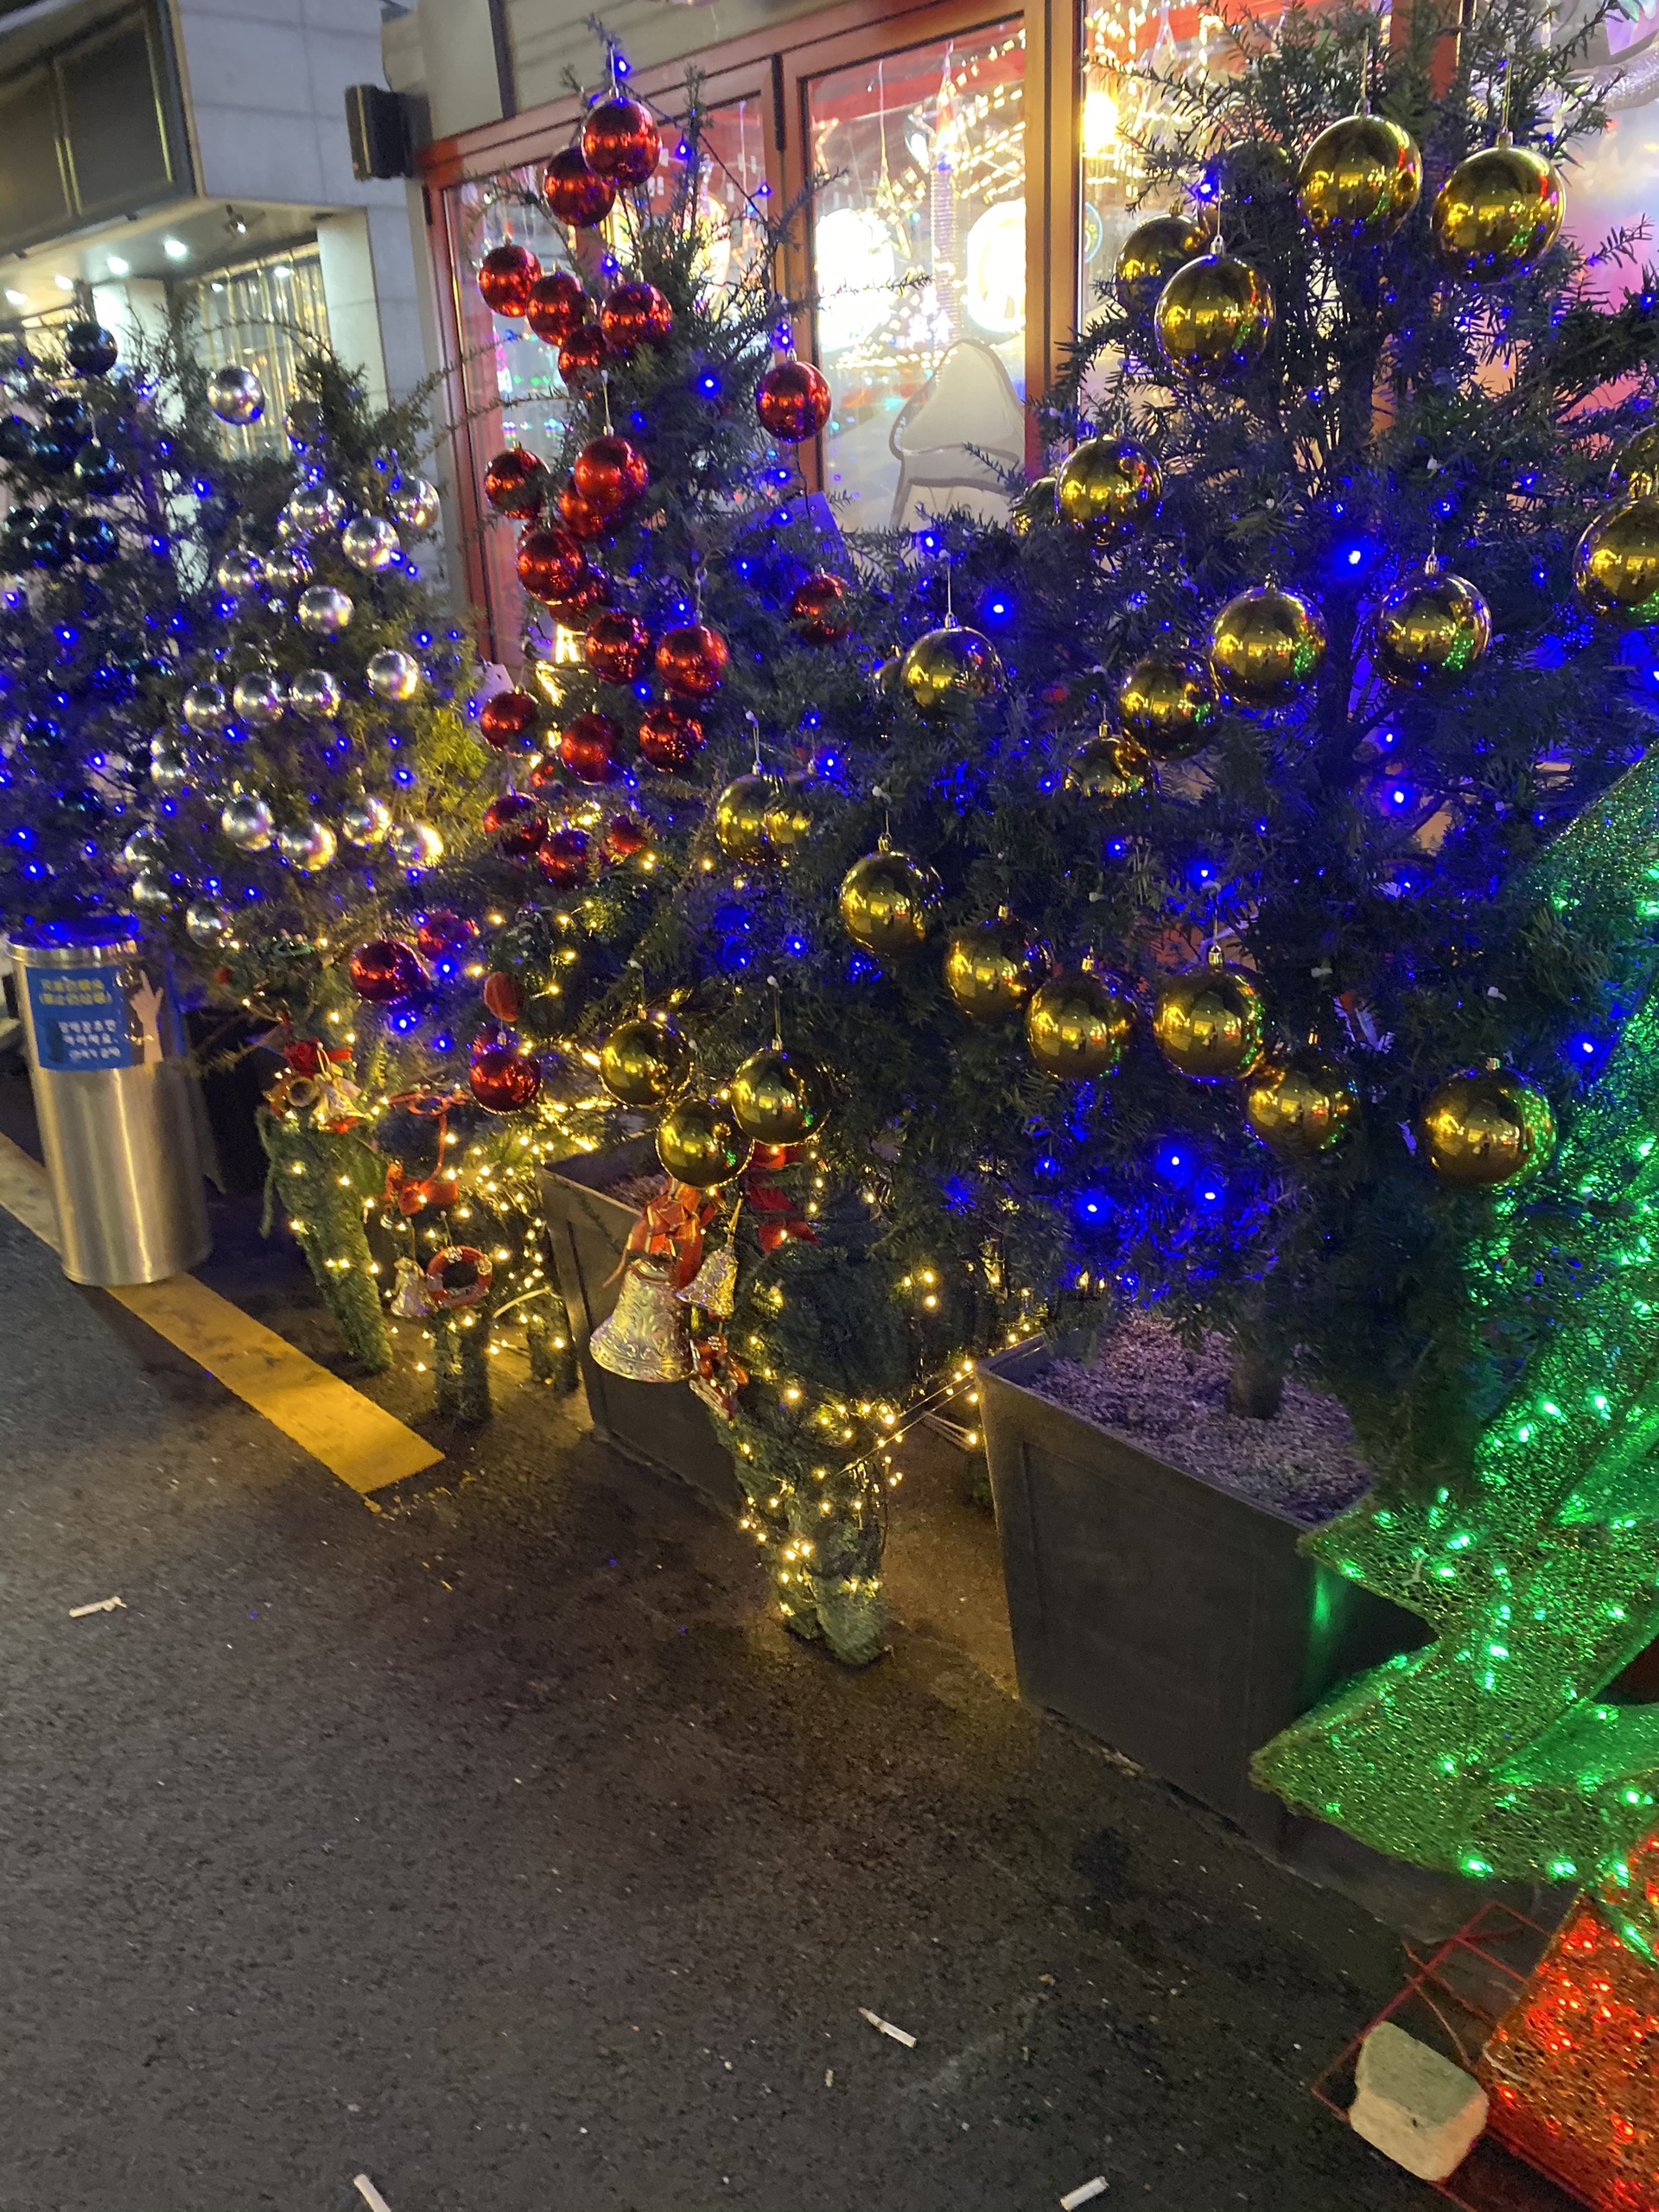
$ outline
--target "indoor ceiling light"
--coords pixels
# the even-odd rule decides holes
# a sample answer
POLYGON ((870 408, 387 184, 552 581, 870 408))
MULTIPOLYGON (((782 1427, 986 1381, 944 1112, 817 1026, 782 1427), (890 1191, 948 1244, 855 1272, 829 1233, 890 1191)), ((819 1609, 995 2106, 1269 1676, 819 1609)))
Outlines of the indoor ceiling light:
POLYGON ((125 277, 130 271, 130 264, 124 257, 115 255, 110 255, 107 259, 106 266, 110 274, 118 277, 125 277))
POLYGON ((181 261, 188 257, 190 250, 187 243, 181 239, 168 236, 162 240, 162 251, 169 260, 181 261))
POLYGON ((27 294, 7 287, 4 295, 6 301, 14 307, 25 307, 28 303, 27 294))
POLYGON ((68 276, 61 274, 56 274, 54 280, 57 289, 67 293, 71 292, 74 289, 73 280, 68 276))

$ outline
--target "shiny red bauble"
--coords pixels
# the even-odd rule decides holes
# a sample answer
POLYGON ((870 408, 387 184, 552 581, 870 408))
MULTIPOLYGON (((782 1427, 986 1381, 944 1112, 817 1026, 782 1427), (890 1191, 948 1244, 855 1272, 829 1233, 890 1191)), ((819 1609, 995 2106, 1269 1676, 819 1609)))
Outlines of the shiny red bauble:
POLYGON ((572 144, 555 155, 547 164, 542 178, 542 195, 550 212, 563 220, 581 227, 592 227, 602 222, 614 204, 616 188, 610 179, 601 175, 590 168, 579 144, 572 144))
POLYGON ((361 999, 373 1005, 389 1006, 420 995, 429 980, 412 947, 398 940, 382 938, 367 942, 351 954, 347 970, 353 988, 361 999))
POLYGON ((600 311, 600 328, 612 350, 624 354, 642 342, 661 346, 667 342, 673 330, 673 310, 666 296, 654 285, 640 280, 618 284, 607 296, 600 311))
POLYGON ((649 472, 645 457, 627 438, 608 432, 591 440, 576 453, 572 472, 575 486, 582 497, 600 505, 609 504, 613 510, 631 504, 642 495, 649 485, 649 472))
POLYGON ((480 995, 487 1009, 499 1020, 505 1022, 518 1021, 522 1013, 522 996, 517 979, 506 970, 496 969, 485 978, 480 995))
POLYGON ((568 529, 556 526, 531 530, 520 537, 514 563, 520 583, 532 596, 547 602, 564 602, 579 591, 589 572, 587 558, 581 543, 568 529))
POLYGON ((847 636, 852 620, 846 605, 847 588, 842 578, 821 571, 807 578, 792 594, 789 603, 789 613, 804 641, 816 644, 833 643, 847 636))
POLYGON ((586 880, 590 871, 589 839, 582 830, 568 827, 553 831, 537 854, 537 865, 546 880, 557 888, 570 888, 586 880))
POLYGON ((477 922, 452 910, 439 910, 422 917, 417 928, 416 944, 422 957, 429 962, 455 959, 467 949, 479 934, 477 922))
POLYGON ((762 424, 773 437, 785 442, 800 442, 818 434, 829 421, 832 405, 829 385, 815 365, 792 358, 774 365, 760 378, 755 391, 756 412, 762 424))
POLYGON ((601 677, 612 683, 626 683, 635 681, 645 669, 651 652, 651 635, 645 625, 638 617, 620 611, 609 611, 596 615, 588 626, 583 641, 583 654, 588 665, 601 677))
POLYGON ((648 180, 658 166, 661 149, 660 132, 648 111, 640 102, 623 96, 614 96, 592 107, 583 124, 580 149, 590 170, 617 185, 638 185, 648 180))
POLYGON ((611 533, 622 518, 618 509, 586 499, 572 482, 562 487, 558 499, 558 510, 566 530, 579 540, 591 542, 611 533))
POLYGON ((511 241, 491 250, 484 257, 477 275, 479 293, 493 312, 515 319, 525 315, 535 284, 543 274, 538 257, 524 245, 511 241))
POLYGON ((601 326, 594 321, 584 325, 561 343, 558 354, 559 371, 564 384, 574 391, 592 389, 613 358, 601 326))
POLYGON ((548 821, 543 809, 531 798, 510 790, 492 801, 482 816, 483 830, 495 837, 499 851, 507 857, 523 857, 537 850, 548 833, 548 821))
POLYGON ((702 751, 706 741, 702 723, 695 717, 665 703, 650 707, 640 722, 638 736, 640 754, 654 768, 664 773, 677 772, 690 765, 702 751))
POLYGON ((593 612, 609 604, 613 589, 612 581, 601 571, 590 568, 567 597, 545 602, 556 621, 567 628, 582 628, 593 612))
POLYGON ((526 778, 529 788, 548 804, 554 804, 563 793, 562 765, 554 756, 549 755, 537 760, 526 778))
POLYGON ((592 711, 579 716, 562 733, 558 744, 558 756, 564 767, 582 782, 596 785, 611 780, 615 772, 614 752, 620 735, 617 724, 611 716, 592 711))
POLYGON ((539 458, 525 449, 514 447, 499 453, 490 461, 484 478, 484 491, 488 502, 499 512, 517 519, 528 519, 538 513, 550 490, 548 471, 539 458))
POLYGON ((538 701, 532 696, 519 690, 506 690, 495 693, 482 703, 479 715, 480 734, 488 745, 498 751, 519 750, 537 728, 542 715, 538 701))
POLYGON ((567 270, 556 270, 542 276, 533 286, 524 317, 533 334, 550 343, 557 344, 580 328, 587 319, 591 303, 578 278, 567 270))
POLYGON ((506 1113, 524 1108, 536 1097, 542 1083, 537 1064, 514 1046, 482 1038, 474 1042, 469 1058, 468 1084, 475 1101, 492 1113, 506 1113))
POLYGON ((603 848, 607 856, 613 860, 623 860, 632 856, 645 849, 649 841, 648 832, 645 826, 631 816, 620 815, 613 818, 603 833, 603 848))
POLYGON ((729 659, 728 649, 721 635, 704 625, 698 623, 676 626, 664 633, 658 645, 655 658, 656 671, 670 692, 701 701, 718 690, 729 659))

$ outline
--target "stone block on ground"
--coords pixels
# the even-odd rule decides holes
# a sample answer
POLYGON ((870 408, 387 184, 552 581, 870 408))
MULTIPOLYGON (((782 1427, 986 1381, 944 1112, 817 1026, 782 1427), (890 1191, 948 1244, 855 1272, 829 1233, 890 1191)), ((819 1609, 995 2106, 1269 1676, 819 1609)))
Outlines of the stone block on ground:
POLYGON ((1348 2115, 1354 2131, 1418 2178, 1437 2183, 1451 2175, 1484 2130, 1489 2108, 1486 2093, 1465 2070, 1389 2021, 1371 2030, 1362 2045, 1357 2071, 1357 2094, 1348 2115))

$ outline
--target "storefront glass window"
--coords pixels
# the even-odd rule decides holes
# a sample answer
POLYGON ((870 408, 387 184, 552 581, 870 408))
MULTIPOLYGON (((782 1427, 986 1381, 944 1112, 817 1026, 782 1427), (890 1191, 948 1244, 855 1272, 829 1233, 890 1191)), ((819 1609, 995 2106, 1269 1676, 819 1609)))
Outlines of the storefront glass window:
POLYGON ((312 341, 326 347, 330 337, 318 251, 315 244, 269 255, 189 281, 189 299, 199 325, 201 358, 213 366, 238 364, 254 369, 264 386, 267 402, 259 423, 245 428, 226 426, 219 433, 227 449, 244 454, 286 451, 286 411, 296 394, 298 364, 312 341))

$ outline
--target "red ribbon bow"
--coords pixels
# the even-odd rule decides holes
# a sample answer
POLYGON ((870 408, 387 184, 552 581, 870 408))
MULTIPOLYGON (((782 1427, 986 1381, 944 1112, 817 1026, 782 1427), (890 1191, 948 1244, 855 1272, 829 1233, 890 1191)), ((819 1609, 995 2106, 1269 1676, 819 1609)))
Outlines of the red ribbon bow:
POLYGON ((631 1256, 668 1257, 673 1260, 672 1281, 677 1289, 690 1283, 701 1268, 705 1230, 719 1211, 718 1203, 696 1186, 674 1182, 668 1189, 647 1200, 629 1234, 624 1258, 631 1256))

